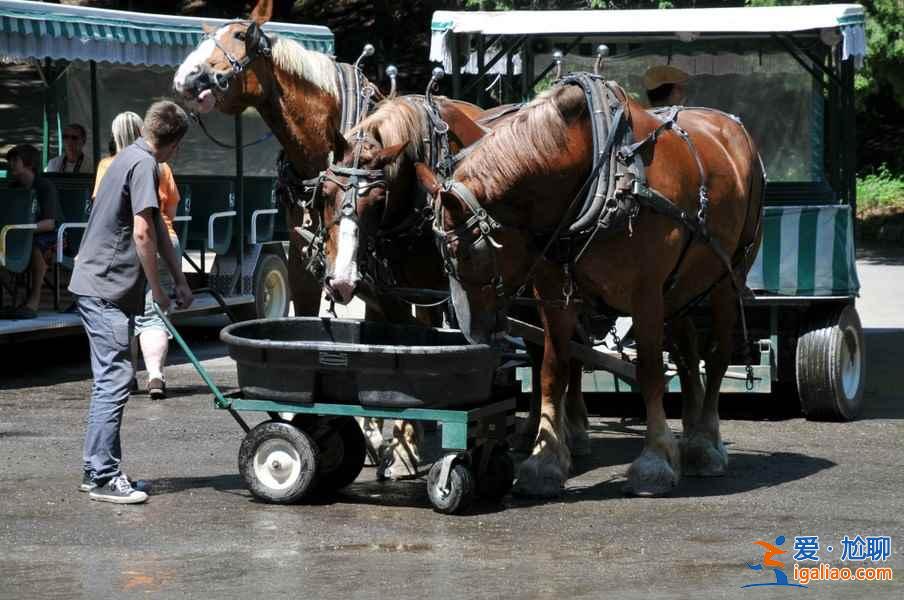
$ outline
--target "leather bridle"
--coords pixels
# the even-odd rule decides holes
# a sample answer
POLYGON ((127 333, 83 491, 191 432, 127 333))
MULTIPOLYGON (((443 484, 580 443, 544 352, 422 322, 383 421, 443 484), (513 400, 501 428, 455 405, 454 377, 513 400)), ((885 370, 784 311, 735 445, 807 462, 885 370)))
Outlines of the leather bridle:
POLYGON ((245 56, 238 58, 224 47, 217 38, 217 31, 204 34, 201 42, 208 39, 212 40, 216 47, 221 51, 232 68, 225 74, 214 74, 213 82, 221 93, 226 93, 233 79, 245 71, 248 66, 259 57, 269 58, 272 53, 272 42, 256 22, 250 22, 244 32, 235 33, 237 39, 245 41, 245 56))

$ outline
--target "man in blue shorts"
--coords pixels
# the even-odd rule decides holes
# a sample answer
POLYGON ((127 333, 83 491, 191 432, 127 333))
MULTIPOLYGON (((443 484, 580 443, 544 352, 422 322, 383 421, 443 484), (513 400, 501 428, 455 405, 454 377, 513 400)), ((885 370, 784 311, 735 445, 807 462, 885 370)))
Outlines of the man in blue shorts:
POLYGON ((84 471, 80 489, 89 492, 92 499, 122 504, 146 502, 147 492, 134 488, 120 467, 121 457, 120 430, 123 411, 134 374, 130 346, 135 315, 145 312, 145 284, 164 311, 170 306, 170 300, 160 283, 157 261, 159 253, 173 277, 177 305, 188 307, 194 300, 160 214, 158 193, 159 185, 158 162, 166 162, 173 157, 189 126, 188 116, 177 104, 163 100, 152 105, 145 116, 142 137, 116 155, 100 184, 70 284, 69 289, 77 298, 77 307, 89 338, 94 379, 84 449, 84 471))
POLYGON ((7 154, 10 176, 24 189, 34 191, 38 206, 38 211, 33 239, 33 246, 29 269, 32 284, 25 304, 3 314, 2 318, 36 318, 39 306, 43 281, 56 249, 58 223, 61 217, 61 209, 56 189, 49 180, 40 175, 40 153, 33 145, 24 144, 13 147, 7 154))

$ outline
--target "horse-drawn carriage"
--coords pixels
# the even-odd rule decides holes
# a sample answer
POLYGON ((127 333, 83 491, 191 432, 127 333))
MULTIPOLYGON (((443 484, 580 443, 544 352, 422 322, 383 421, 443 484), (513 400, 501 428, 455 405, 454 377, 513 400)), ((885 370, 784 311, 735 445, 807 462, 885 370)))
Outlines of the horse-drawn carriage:
MULTIPOLYGON (((748 391, 768 392, 790 366, 808 417, 853 418, 862 399, 863 341, 853 301, 857 288, 852 241, 852 65, 863 52, 861 7, 853 6, 731 10, 544 13, 436 13, 432 55, 453 72, 453 96, 461 95, 468 69, 476 71, 469 84, 482 102, 481 79, 504 57, 506 67, 484 91, 497 90, 497 101, 525 98, 566 55, 552 50, 564 37, 626 87, 595 74, 578 74, 556 81, 532 103, 483 112, 475 106, 425 95, 389 98, 357 126, 353 120, 374 90, 361 75, 296 52, 294 63, 279 59, 281 41, 271 39, 259 28, 269 15, 269 2, 260 2, 249 23, 236 23, 215 33, 180 68, 175 88, 200 110, 240 111, 249 102, 266 108, 274 89, 321 110, 263 114, 286 150, 288 199, 303 255, 333 301, 344 302, 359 294, 384 318, 403 318, 412 308, 401 297, 445 271, 450 291, 425 289, 450 297, 463 332, 474 343, 512 342, 507 330, 542 343, 543 390, 527 432, 531 456, 519 466, 517 491, 542 495, 558 494, 568 475, 572 454, 587 450, 587 422, 581 391, 600 389, 598 372, 582 378, 579 362, 611 372, 612 380, 637 384, 647 405, 648 430, 646 448, 628 471, 628 490, 642 495, 666 493, 685 474, 714 477, 725 472, 727 457, 718 432, 718 399, 723 379, 743 381, 748 391), (710 87, 692 90, 702 101, 728 110, 676 107, 647 112, 629 93, 632 80, 653 62, 678 62, 699 78, 714 77, 710 87), (676 374, 682 384, 684 437, 675 440, 665 421, 661 396, 676 374), (634 316, 638 354, 598 347, 621 314, 634 316), (538 309, 543 327, 507 319, 514 306, 524 301, 538 309), (734 374, 727 370, 735 345, 740 356, 757 349, 761 363, 734 374), (694 309, 700 307, 708 340, 702 374, 694 309), (758 137, 778 185, 766 188, 758 137), (671 365, 664 377, 661 361, 665 323, 671 365), (591 56, 596 42, 606 41, 609 57, 591 56), (733 92, 707 102, 706 89, 733 92), (735 322, 742 324, 743 342, 733 344, 735 322), (553 60, 545 68, 538 58, 545 50, 553 60), (730 104, 738 98, 754 103, 752 108, 730 104), (797 120, 774 126, 774 115, 797 120), (771 103, 777 109, 761 115, 757 109, 771 103), (745 316, 757 338, 751 343, 745 316)), ((277 415, 249 449, 252 465, 274 444, 299 449, 277 425, 287 421, 277 415)), ((452 495, 454 455, 439 472, 438 489, 452 495)), ((252 490, 269 475, 246 468, 252 490)), ((326 362, 318 368, 321 382, 335 366, 326 362)), ((307 426, 292 416, 292 432, 307 426)))
MULTIPOLYGON (((174 76, 175 92, 191 109, 239 115, 254 106, 283 148, 279 174, 289 233, 289 280, 297 314, 317 314, 322 287, 334 302, 363 296, 373 314, 390 321, 412 317, 411 287, 450 298, 463 333, 472 342, 521 346, 507 331, 524 338, 543 374, 541 401, 525 431, 530 457, 518 467, 516 491, 537 495, 557 495, 568 477, 572 455, 590 450, 582 391, 637 387, 647 403, 648 433, 644 450, 628 471, 628 490, 645 496, 666 493, 683 474, 714 476, 724 474, 728 459, 718 431, 718 399, 723 377, 764 393, 792 373, 808 416, 851 419, 863 397, 863 340, 853 301, 857 289, 852 236, 853 121, 851 111, 853 64, 862 53, 862 8, 853 5, 783 9, 543 13, 436 13, 431 55, 452 71, 452 95, 495 93, 497 101, 520 100, 549 85, 533 102, 492 110, 427 94, 387 98, 367 117, 376 90, 360 71, 265 28, 272 4, 261 0, 248 21, 228 23, 202 37, 174 76), (645 65, 672 61, 712 84, 692 91, 705 104, 732 111, 680 107, 648 112, 629 92, 645 65), (665 422, 662 394, 682 382, 684 435, 679 444, 665 422), (602 64, 603 74, 578 73, 550 83, 542 80, 562 61, 602 64), (634 316, 637 357, 617 342, 617 316, 634 316), (757 349, 761 364, 728 371, 733 345, 740 356, 757 349), (697 344, 697 326, 709 335, 703 374, 697 344), (757 147, 761 148, 778 185, 766 186, 757 147), (481 81, 503 58, 505 66, 487 89, 481 81), (519 304, 528 304, 528 320, 508 320, 519 304), (592 56, 598 42, 607 42, 609 57, 592 56), (670 357, 663 373, 663 326, 670 357), (609 373, 582 373, 580 362, 609 373), (736 319, 746 335, 734 344, 736 319)), ((492 403, 497 350, 461 350, 446 332, 398 335, 400 325, 384 328, 306 319, 234 325, 222 334, 239 363, 241 392, 229 398, 199 369, 217 399, 248 430, 239 465, 253 493, 278 502, 301 498, 319 475, 334 489, 354 479, 363 462, 360 431, 349 425, 348 416, 440 420, 450 453, 431 470, 430 493, 440 511, 455 511, 475 471, 488 496, 507 492, 509 464, 496 448, 513 406, 507 401, 492 403), (464 375, 431 370, 423 355, 439 363, 485 351, 483 366, 464 375), (236 410, 266 411, 272 419, 249 431, 236 410), (439 402, 454 390, 486 407, 439 402), (473 391, 455 386, 476 377, 473 391), (422 383, 405 365, 429 376, 422 383), (393 403, 425 402, 427 408, 393 403)), ((418 460, 415 427, 403 424, 395 451, 418 460)), ((242 278, 245 253, 238 253, 233 278, 242 278)), ((215 219, 208 222, 208 244, 216 237, 215 219)))

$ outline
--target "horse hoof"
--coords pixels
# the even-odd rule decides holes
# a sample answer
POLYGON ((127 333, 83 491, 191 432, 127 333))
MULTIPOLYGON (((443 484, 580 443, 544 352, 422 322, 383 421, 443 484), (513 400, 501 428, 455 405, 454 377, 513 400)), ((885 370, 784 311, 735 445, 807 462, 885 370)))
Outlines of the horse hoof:
POLYGON ((589 433, 585 430, 569 436, 569 446, 572 456, 589 456, 591 453, 591 446, 589 433))
POLYGON ((685 474, 692 477, 719 477, 724 475, 727 467, 728 459, 724 446, 720 441, 717 445, 702 435, 693 435, 690 439, 682 442, 681 452, 682 456, 682 469, 685 474))
POLYGON ((560 466, 551 460, 543 460, 533 456, 521 464, 517 472, 515 485, 512 490, 512 494, 529 497, 553 498, 561 495, 565 486, 566 477, 560 466))
POLYGON ((654 496, 661 496, 669 493, 678 481, 678 475, 667 460, 651 452, 645 452, 633 462, 628 471, 628 481, 622 491, 631 495, 647 497, 654 496))
POLYGON ((419 477, 418 468, 419 464, 412 464, 410 460, 402 456, 394 449, 391 450, 387 449, 382 460, 377 469, 377 480, 391 480, 396 481, 401 480, 414 479, 419 477))

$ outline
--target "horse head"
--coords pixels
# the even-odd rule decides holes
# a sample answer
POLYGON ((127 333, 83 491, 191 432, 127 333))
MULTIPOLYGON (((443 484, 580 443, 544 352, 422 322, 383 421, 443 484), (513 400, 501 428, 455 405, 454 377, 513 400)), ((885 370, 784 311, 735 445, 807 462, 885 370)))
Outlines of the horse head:
MULTIPOLYGON (((364 277, 378 284, 392 284, 395 277, 387 277, 387 261, 398 260, 399 247, 387 253, 387 245, 400 245, 403 238, 411 242, 429 235, 432 209, 417 181, 413 166, 417 160, 427 160, 433 147, 433 158, 438 159, 440 146, 448 147, 447 157, 485 134, 464 111, 479 111, 477 107, 444 99, 437 102, 433 120, 429 117, 423 96, 407 96, 386 100, 350 134, 342 149, 337 149, 336 156, 342 157, 323 174, 319 195, 326 229, 326 293, 337 302, 349 302, 364 277), (424 141, 438 131, 449 140, 445 145, 437 138, 432 141, 424 141)), ((420 278, 418 269, 410 270, 402 278, 420 278)), ((436 286, 435 276, 430 276, 431 286, 436 286)))
POLYGON ((536 255, 526 228, 512 224, 504 224, 489 212, 483 186, 475 179, 456 180, 455 178, 443 181, 425 164, 417 163, 416 170, 420 183, 434 197, 434 234, 448 276, 451 296, 459 325, 464 335, 473 343, 492 343, 504 337, 508 331, 507 316, 512 300, 526 283, 524 273, 530 269, 532 259, 536 255))
POLYGON ((390 211, 386 167, 396 161, 408 145, 403 143, 384 148, 379 141, 359 129, 351 135, 351 141, 340 149, 342 157, 324 172, 318 194, 325 233, 325 269, 324 286, 326 294, 335 301, 345 305, 353 298, 363 275, 361 267, 381 225, 390 211))

